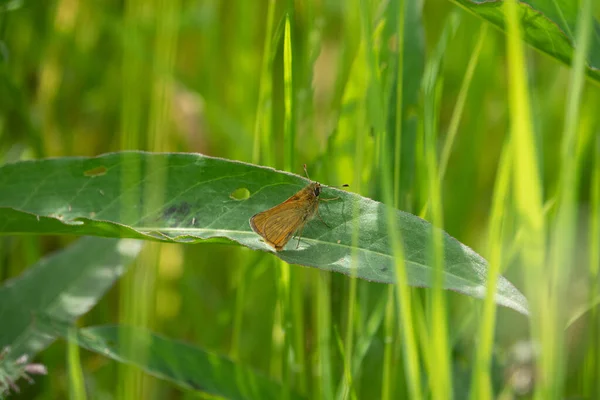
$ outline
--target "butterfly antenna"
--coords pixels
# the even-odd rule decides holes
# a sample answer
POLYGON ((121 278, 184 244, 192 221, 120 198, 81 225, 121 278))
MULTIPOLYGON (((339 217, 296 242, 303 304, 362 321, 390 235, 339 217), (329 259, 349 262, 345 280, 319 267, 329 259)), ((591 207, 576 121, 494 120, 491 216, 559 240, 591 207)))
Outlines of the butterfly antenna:
POLYGON ((307 167, 306 164, 303 164, 303 168, 308 179, 311 180, 309 176, 307 171, 307 167))

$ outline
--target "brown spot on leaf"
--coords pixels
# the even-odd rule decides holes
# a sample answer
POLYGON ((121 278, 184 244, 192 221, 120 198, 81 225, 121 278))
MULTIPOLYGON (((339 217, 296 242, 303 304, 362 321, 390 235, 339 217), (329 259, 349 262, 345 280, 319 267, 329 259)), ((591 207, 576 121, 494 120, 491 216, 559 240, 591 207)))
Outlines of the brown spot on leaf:
POLYGON ((86 171, 84 173, 85 176, 92 177, 101 176, 106 174, 107 170, 108 169, 104 166, 100 166, 86 171))

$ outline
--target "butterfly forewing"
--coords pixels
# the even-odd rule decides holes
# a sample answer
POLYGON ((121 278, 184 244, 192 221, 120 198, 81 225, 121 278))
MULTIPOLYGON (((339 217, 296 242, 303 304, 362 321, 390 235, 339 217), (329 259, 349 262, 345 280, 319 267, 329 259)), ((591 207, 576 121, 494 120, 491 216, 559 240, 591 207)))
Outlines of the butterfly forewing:
POLYGON ((278 251, 282 249, 296 232, 313 216, 316 211, 318 204, 318 194, 315 193, 315 187, 321 188, 317 183, 312 183, 282 203, 272 208, 254 215, 250 220, 251 228, 265 240, 265 242, 272 246, 278 251))

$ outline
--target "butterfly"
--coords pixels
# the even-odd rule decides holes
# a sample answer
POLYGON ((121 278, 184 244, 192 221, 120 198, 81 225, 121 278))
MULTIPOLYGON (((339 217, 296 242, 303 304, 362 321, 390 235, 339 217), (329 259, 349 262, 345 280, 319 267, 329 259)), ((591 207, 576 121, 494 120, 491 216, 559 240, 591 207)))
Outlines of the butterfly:
MULTIPOLYGON (((277 251, 281 251, 297 231, 299 231, 297 248, 298 248, 303 229, 307 222, 317 215, 322 222, 328 227, 321 217, 318 211, 319 201, 328 201, 340 198, 320 199, 322 187, 320 183, 316 182, 312 182, 283 202, 269 209, 256 214, 250 218, 250 225, 253 231, 262 237, 267 244, 271 246, 277 251)), ((306 170, 306 165, 304 165, 304 169, 308 179, 310 179, 306 170)), ((346 187, 349 185, 342 185, 346 187)))

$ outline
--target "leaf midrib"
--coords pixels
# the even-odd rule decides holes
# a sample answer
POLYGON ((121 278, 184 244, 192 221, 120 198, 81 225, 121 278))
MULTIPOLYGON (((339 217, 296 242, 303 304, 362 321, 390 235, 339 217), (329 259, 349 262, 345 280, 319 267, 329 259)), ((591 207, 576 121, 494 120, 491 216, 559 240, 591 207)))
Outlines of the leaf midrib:
MULTIPOLYGON (((147 229, 152 232, 178 231, 187 230, 198 232, 220 232, 244 235, 256 235, 254 232, 238 230, 224 229, 217 229, 197 228, 191 229, 187 228, 183 229, 172 228, 158 229, 155 230, 146 228, 139 230, 143 233, 148 233, 143 231, 147 229)), ((315 244, 335 246, 336 247, 346 248, 352 250, 354 247, 344 244, 335 242, 331 242, 310 238, 303 237, 303 241, 311 242, 315 244)), ((365 252, 381 256, 387 258, 394 258, 391 255, 362 247, 358 247, 359 250, 365 252)), ((422 263, 407 260, 409 261, 405 262, 427 271, 433 270, 422 263)), ((466 279, 458 275, 452 273, 448 271, 444 271, 444 273, 466 283, 472 284, 473 282, 466 279)), ((181 237, 189 236, 187 235, 178 235, 172 239, 174 240, 181 237)), ((256 250, 266 250, 276 255, 275 251, 269 251, 269 249, 262 249, 256 248, 256 250)), ((225 239, 234 240, 225 236, 224 236, 225 239)), ((197 237, 191 234, 190 233, 190 237, 197 237)), ((457 264, 447 264, 453 266, 457 264)))

